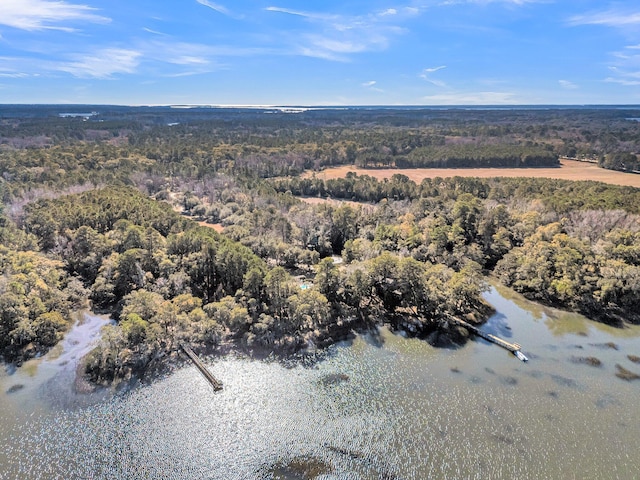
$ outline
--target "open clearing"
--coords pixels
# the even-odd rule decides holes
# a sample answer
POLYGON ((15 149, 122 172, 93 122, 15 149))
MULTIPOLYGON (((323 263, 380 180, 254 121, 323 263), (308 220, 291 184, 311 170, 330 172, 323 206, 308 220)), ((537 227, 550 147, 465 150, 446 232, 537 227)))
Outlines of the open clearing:
POLYGON ((391 169, 366 169, 350 166, 331 167, 319 172, 305 172, 304 177, 310 177, 315 174, 318 179, 344 178, 348 172, 354 172, 360 175, 368 175, 378 179, 389 178, 395 174, 401 174, 405 175, 415 182, 420 183, 423 179, 439 177, 443 178, 456 176, 488 178, 497 177, 515 177, 548 178, 570 180, 587 180, 598 181, 610 184, 636 187, 640 188, 640 175, 603 169, 591 163, 563 159, 559 168, 463 168, 458 169, 446 168, 391 169))
POLYGON ((209 223, 202 221, 198 221, 200 222, 196 222, 201 226, 211 228, 215 230, 219 233, 223 232, 224 228, 223 224, 217 223, 209 223))

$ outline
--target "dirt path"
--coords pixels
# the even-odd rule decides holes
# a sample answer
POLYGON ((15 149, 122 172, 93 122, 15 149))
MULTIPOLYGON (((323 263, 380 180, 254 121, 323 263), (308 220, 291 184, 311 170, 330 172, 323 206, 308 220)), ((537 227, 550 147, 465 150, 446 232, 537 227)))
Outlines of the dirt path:
POLYGON ((366 169, 350 166, 343 166, 326 169, 320 172, 306 172, 304 177, 311 177, 315 173, 316 177, 323 179, 342 178, 349 172, 354 172, 360 175, 368 175, 378 179, 389 178, 395 174, 402 174, 407 176, 416 183, 420 183, 423 179, 439 177, 443 178, 457 176, 486 178, 497 177, 515 177, 548 178, 571 180, 592 180, 617 185, 640 187, 640 175, 603 169, 595 164, 563 159, 559 168, 476 168, 460 169, 430 168, 408 169, 366 169))

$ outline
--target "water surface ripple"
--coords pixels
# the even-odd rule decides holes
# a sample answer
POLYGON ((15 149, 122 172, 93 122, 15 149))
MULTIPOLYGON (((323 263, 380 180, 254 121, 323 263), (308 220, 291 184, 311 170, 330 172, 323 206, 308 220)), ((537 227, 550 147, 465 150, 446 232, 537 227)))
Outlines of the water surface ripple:
POLYGON ((90 479, 223 479, 318 478, 322 479, 527 478, 634 478, 640 468, 637 446, 640 430, 637 405, 640 382, 627 382, 616 377, 616 363, 638 373, 640 368, 626 357, 640 354, 640 328, 617 330, 571 315, 531 304, 509 291, 492 289, 486 296, 498 312, 483 328, 521 343, 532 361, 523 364, 506 351, 479 339, 455 350, 437 349, 420 340, 403 338, 382 330, 382 344, 363 335, 350 344, 332 346, 322 360, 309 365, 291 365, 233 357, 206 360, 215 376, 224 381, 224 390, 215 394, 193 366, 187 366, 151 384, 87 405, 50 402, 47 387, 31 390, 29 385, 12 393, 3 393, 29 375, 20 371, 1 378, 0 479, 90 479), (577 357, 596 357, 603 363, 598 367, 576 361, 577 357))

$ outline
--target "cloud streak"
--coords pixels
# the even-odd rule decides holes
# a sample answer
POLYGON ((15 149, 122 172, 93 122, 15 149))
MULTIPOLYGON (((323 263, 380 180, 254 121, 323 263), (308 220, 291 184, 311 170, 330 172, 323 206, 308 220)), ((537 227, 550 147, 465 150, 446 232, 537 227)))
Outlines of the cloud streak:
POLYGON ((596 12, 574 16, 570 18, 568 23, 573 26, 586 25, 601 25, 616 28, 623 28, 638 25, 640 25, 640 11, 606 10, 608 11, 596 12))
POLYGON ((196 2, 213 10, 224 15, 231 16, 232 16, 231 12, 227 8, 222 5, 206 0, 196 0, 196 2))
MULTIPOLYGON (((571 17, 567 23, 572 26, 581 26, 590 25, 614 28, 623 33, 632 41, 637 41, 640 36, 640 6, 634 9, 614 8, 607 10, 588 13, 571 17)), ((610 52, 611 58, 609 68, 612 74, 603 80, 607 83, 613 83, 625 86, 640 86, 640 56, 638 52, 640 45, 635 44, 626 46, 621 50, 610 52)))
POLYGON ((0 24, 19 29, 33 31, 49 29, 67 31, 73 31, 76 29, 63 25, 72 22, 110 23, 110 19, 95 13, 96 9, 86 5, 72 4, 62 1, 38 0, 3 0, 0 9, 0 24))
POLYGON ((167 34, 145 27, 143 27, 143 30, 149 33, 156 35, 163 36, 167 36, 167 34))
POLYGON ((0 73, 0 78, 26 78, 31 76, 30 74, 19 72, 21 73, 0 73))
POLYGON ((640 85, 640 55, 633 55, 629 56, 619 55, 618 57, 620 60, 618 64, 620 66, 610 66, 609 69, 612 73, 612 76, 607 77, 604 81, 608 83, 615 83, 624 86, 636 86, 640 85))
POLYGON ((437 67, 427 68, 423 69, 422 73, 418 76, 426 81, 436 86, 441 87, 447 87, 446 83, 440 80, 435 79, 431 78, 431 74, 443 69, 447 66, 443 65, 437 67))
POLYGON ((372 51, 381 51, 387 49, 393 37, 405 33, 405 29, 398 25, 403 19, 415 15, 416 11, 404 9, 400 11, 392 8, 376 12, 359 15, 345 15, 329 13, 321 13, 271 6, 263 9, 268 12, 287 15, 299 18, 307 24, 304 29, 291 31, 287 38, 292 54, 315 57, 328 60, 345 62, 350 60, 350 55, 372 51))
POLYGON ((107 79, 112 77, 116 74, 131 74, 135 72, 140 62, 141 52, 134 50, 111 48, 107 48, 92 54, 81 56, 76 60, 71 62, 62 63, 56 67, 57 70, 66 72, 76 77, 83 78, 88 78, 107 79))
POLYGON ((372 81, 368 81, 361 84, 363 87, 369 90, 382 93, 384 90, 377 87, 376 88, 377 81, 373 80, 372 81))
POLYGON ((614 83, 625 86, 639 86, 640 84, 640 78, 639 80, 635 80, 627 78, 623 78, 607 77, 604 82, 610 83, 614 83))
POLYGON ((580 88, 576 84, 570 81, 561 79, 561 80, 558 81, 560 85, 562 88, 570 90, 576 89, 580 88))
POLYGON ((277 13, 281 13, 294 16, 302 17, 307 19, 318 20, 331 21, 338 20, 340 17, 337 15, 316 13, 278 7, 274 6, 270 6, 265 8, 266 11, 277 13))

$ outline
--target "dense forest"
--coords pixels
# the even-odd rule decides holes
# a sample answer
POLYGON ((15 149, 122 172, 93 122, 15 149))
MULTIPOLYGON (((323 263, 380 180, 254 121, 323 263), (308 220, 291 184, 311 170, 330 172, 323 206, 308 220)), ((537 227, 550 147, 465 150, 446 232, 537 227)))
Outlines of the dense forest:
POLYGON ((50 346, 66 326, 72 294, 90 299, 94 309, 108 311, 119 320, 117 326, 107 327, 102 345, 87 358, 87 371, 94 381, 108 382, 159 363, 185 340, 206 350, 231 340, 246 346, 291 353, 304 346, 330 344, 333 335, 345 336, 351 329, 372 326, 384 318, 393 324, 411 325, 414 333, 431 331, 450 316, 463 316, 474 321, 489 310, 480 297, 483 282, 477 269, 467 268, 458 272, 444 265, 431 265, 385 251, 349 272, 339 270, 330 258, 317 263, 314 288, 303 289, 284 267, 263 261, 247 247, 177 214, 167 203, 155 201, 129 187, 108 187, 49 200, 41 199, 26 206, 20 223, 27 236, 37 239, 41 255, 31 252, 35 287, 16 293, 14 285, 25 261, 20 257, 3 273, 10 274, 8 286, 0 297, 4 306, 21 293, 28 299, 24 309, 2 319, 9 342, 4 350, 6 359, 28 358, 37 346, 50 346), (44 312, 29 310, 31 299, 41 305, 44 312), (57 288, 63 276, 66 289, 57 288))
POLYGON ((234 345, 252 350, 289 352, 320 347, 359 330, 383 323, 434 342, 465 341, 466 331, 447 322, 454 317, 481 323, 491 311, 481 298, 489 276, 535 300, 579 312, 614 325, 640 321, 640 189, 595 183, 539 179, 437 178, 416 184, 400 172, 384 182, 363 174, 332 180, 297 176, 301 172, 344 163, 367 167, 484 166, 523 168, 557 164, 559 155, 595 159, 608 168, 635 170, 640 139, 640 111, 615 109, 484 110, 386 109, 311 110, 291 115, 278 110, 15 106, 0 108, 0 191, 4 203, 0 215, 0 352, 5 361, 18 362, 47 352, 72 324, 73 312, 87 307, 110 314, 116 323, 105 328, 101 343, 85 360, 87 373, 94 382, 105 383, 163 365, 183 340, 203 352, 234 345))
POLYGON ((632 171, 638 170, 638 154, 640 150, 640 109, 611 108, 449 109, 313 109, 294 114, 275 110, 198 108, 79 106, 57 107, 0 106, 0 168, 5 181, 2 194, 5 202, 42 185, 53 186, 126 182, 134 172, 142 170, 162 176, 172 175, 202 178, 221 171, 235 175, 256 175, 262 178, 297 174, 306 169, 318 169, 330 165, 349 164, 368 168, 383 167, 467 167, 471 166, 518 167, 557 166, 559 156, 597 161, 602 167, 632 171))

